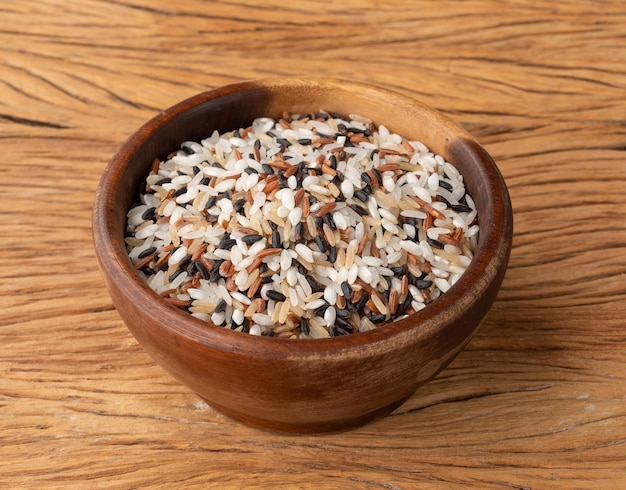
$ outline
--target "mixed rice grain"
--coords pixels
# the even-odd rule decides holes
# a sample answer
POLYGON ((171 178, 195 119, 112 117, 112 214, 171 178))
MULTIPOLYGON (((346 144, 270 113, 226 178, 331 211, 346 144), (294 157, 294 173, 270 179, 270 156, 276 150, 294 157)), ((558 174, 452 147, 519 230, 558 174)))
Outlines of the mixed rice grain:
POLYGON ((291 338, 323 338, 370 330, 418 311, 449 289, 463 273, 471 260, 478 236, 475 204, 464 188, 463 179, 455 167, 418 141, 409 141, 362 116, 320 113, 256 119, 251 126, 219 135, 218 131, 200 142, 187 141, 164 161, 155 160, 138 199, 139 203, 128 212, 126 242, 130 259, 151 288, 165 299, 194 316, 226 328, 251 334, 291 338))

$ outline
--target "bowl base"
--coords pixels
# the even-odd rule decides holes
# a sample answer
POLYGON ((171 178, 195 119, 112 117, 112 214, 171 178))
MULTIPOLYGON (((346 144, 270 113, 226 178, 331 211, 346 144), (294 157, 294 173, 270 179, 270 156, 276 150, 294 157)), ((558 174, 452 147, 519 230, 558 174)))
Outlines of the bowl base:
POLYGON ((255 429, 278 434, 293 435, 319 435, 343 432, 354 429, 367 424, 376 419, 381 418, 389 414, 399 407, 413 395, 410 395, 401 399, 386 406, 368 413, 352 418, 310 422, 298 422, 292 423, 281 421, 270 420, 231 410, 221 406, 202 397, 201 398, 210 406, 224 415, 243 424, 255 429))

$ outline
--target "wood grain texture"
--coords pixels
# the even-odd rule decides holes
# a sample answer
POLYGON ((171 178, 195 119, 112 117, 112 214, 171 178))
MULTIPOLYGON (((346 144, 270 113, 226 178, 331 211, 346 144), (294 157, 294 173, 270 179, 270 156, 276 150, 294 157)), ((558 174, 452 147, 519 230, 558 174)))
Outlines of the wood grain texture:
POLYGON ((461 2, 393 1, 294 2, 121 0, 117 1, 3 0, 0 4, 0 209, 0 486, 10 488, 177 488, 208 487, 447 488, 623 488, 626 484, 626 129, 626 7, 619 1, 568 1, 555 3, 476 1, 461 2), (238 80, 267 76, 312 73, 367 81, 406 93, 446 112, 480 140, 498 163, 509 186, 515 215, 515 236, 509 269, 499 296, 484 325, 461 355, 443 372, 387 418, 350 433, 318 437, 286 437, 263 434, 225 419, 155 366, 130 335, 111 304, 98 271, 91 241, 91 207, 99 176, 115 150, 143 122, 161 110, 200 91, 238 80))

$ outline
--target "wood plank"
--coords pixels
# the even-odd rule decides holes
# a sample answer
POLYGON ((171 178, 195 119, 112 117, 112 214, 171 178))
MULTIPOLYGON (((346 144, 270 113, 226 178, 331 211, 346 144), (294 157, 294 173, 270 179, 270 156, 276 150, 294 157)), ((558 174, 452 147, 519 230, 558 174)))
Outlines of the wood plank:
POLYGON ((7 1, 0 3, 0 429, 0 485, 4 488, 275 487, 382 488, 620 488, 626 486, 626 322, 626 37, 626 9, 622 1, 570 1, 540 4, 483 0, 459 2, 345 0, 341 2, 216 1, 80 0, 7 1), (146 120, 176 102, 201 91, 244 79, 289 74, 327 75, 374 83, 415 97, 446 112, 476 136, 497 161, 510 189, 515 215, 515 235, 510 267, 497 301, 477 335, 453 363, 390 416, 348 433, 311 437, 287 437, 258 432, 226 419, 162 371, 135 342, 114 310, 99 274, 91 240, 91 208, 101 172, 120 144, 146 120))

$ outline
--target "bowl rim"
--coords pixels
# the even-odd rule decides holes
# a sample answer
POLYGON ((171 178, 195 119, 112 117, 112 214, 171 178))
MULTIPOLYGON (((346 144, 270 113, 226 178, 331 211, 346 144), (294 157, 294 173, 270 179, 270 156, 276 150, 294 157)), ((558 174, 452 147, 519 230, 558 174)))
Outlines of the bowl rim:
POLYGON ((394 91, 367 83, 336 78, 304 77, 277 77, 242 81, 202 92, 179 102, 152 117, 126 140, 112 158, 102 174, 94 201, 92 229, 95 250, 102 273, 113 277, 119 287, 139 302, 138 307, 151 310, 163 328, 203 345, 220 351, 243 352, 259 357, 274 359, 287 357, 324 356, 340 353, 358 355, 365 349, 391 349, 406 342, 407 338, 437 335, 444 326, 472 307, 471 297, 463 292, 469 288, 476 294, 484 294, 502 267, 506 266, 512 239, 512 213, 510 199, 503 177, 490 155, 467 131, 444 114, 420 101, 394 91), (203 104, 221 97, 240 96, 257 92, 259 88, 271 87, 275 90, 301 88, 307 86, 346 91, 357 90, 385 97, 389 102, 427 113, 469 147, 472 156, 480 165, 480 172, 487 177, 484 191, 488 193, 491 206, 478 217, 481 222, 479 244, 473 258, 465 272, 451 288, 423 309, 407 317, 369 331, 321 339, 288 339, 242 334, 194 317, 159 297, 135 271, 122 240, 117 239, 118 233, 111 217, 115 204, 115 189, 111 177, 121 172, 137 150, 161 127, 175 123, 176 119, 189 110, 198 110, 203 104))

